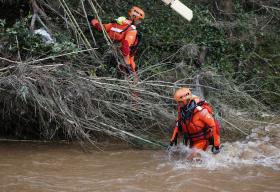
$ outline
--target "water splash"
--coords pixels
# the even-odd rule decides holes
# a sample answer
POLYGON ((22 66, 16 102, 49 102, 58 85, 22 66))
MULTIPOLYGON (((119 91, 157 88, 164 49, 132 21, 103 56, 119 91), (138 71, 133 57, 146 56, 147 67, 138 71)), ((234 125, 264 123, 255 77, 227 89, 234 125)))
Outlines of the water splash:
POLYGON ((223 168, 231 168, 245 166, 261 166, 270 167, 277 170, 280 170, 280 144, 279 140, 280 136, 280 126, 269 126, 271 127, 257 128, 252 130, 250 135, 243 141, 229 142, 224 143, 221 153, 217 155, 212 155, 211 150, 205 151, 198 151, 202 156, 189 163, 186 159, 194 150, 182 145, 182 144, 172 148, 168 153, 169 162, 173 165, 175 169, 183 169, 204 168, 209 170, 213 170, 223 168))

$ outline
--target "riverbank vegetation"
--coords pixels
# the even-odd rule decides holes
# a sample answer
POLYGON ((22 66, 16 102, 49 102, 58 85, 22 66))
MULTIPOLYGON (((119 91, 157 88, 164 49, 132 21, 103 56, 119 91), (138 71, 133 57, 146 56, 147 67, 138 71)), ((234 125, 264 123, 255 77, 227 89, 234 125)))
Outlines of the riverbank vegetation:
POLYGON ((280 95, 280 36, 280 15, 279 2, 275 1, 228 0, 224 1, 216 0, 182 1, 194 11, 194 19, 189 23, 159 1, 124 1, 120 0, 98 1, 61 0, 57 1, 39 0, 22 1, 12 0, 1 0, 0 45, 0 88, 1 96, 0 103, 1 109, 0 136, 5 137, 14 137, 22 139, 33 138, 48 140, 64 139, 84 141, 95 143, 104 137, 116 137, 134 144, 150 143, 162 138, 169 138, 169 132, 176 117, 176 107, 172 100, 172 94, 178 87, 185 86, 191 87, 195 93, 205 97, 214 107, 216 116, 222 123, 224 139, 234 136, 245 136, 252 127, 265 125, 264 119, 268 116, 273 119, 279 113, 280 95), (132 5, 138 5, 146 11, 147 17, 139 29, 143 34, 137 57, 137 63, 140 82, 136 84, 130 78, 125 79, 118 72, 116 65, 120 61, 116 47, 104 34, 93 31, 86 19, 86 15, 92 15, 108 23, 114 18, 126 15, 127 11, 132 5), (51 35, 53 42, 47 44, 40 35, 35 35, 34 30, 42 28, 51 35))

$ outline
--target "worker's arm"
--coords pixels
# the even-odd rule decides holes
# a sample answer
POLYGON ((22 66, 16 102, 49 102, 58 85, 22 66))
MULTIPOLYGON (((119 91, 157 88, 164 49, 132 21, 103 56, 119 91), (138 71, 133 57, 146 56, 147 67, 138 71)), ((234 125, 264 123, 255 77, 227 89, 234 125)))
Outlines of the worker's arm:
POLYGON ((170 140, 170 146, 173 146, 173 144, 177 145, 177 140, 179 133, 178 127, 176 126, 173 131, 172 136, 170 140))
POLYGON ((213 136, 214 140, 214 147, 218 149, 219 149, 220 145, 220 136, 218 132, 218 130, 216 126, 215 121, 213 117, 208 111, 207 109, 202 109, 204 110, 200 111, 200 119, 208 126, 212 129, 213 136))
POLYGON ((126 56, 130 54, 130 48, 134 43, 136 39, 137 33, 137 31, 135 30, 131 30, 127 32, 125 38, 122 40, 121 45, 121 50, 123 55, 126 56))
POLYGON ((127 32, 124 39, 121 41, 121 45, 120 49, 124 57, 125 62, 126 62, 129 73, 130 74, 134 73, 136 67, 134 61, 134 57, 133 60, 132 58, 133 62, 131 62, 130 54, 131 50, 131 47, 134 43, 136 39, 137 33, 137 31, 135 30, 131 30, 127 32))
MULTIPOLYGON (((88 20, 93 27, 99 31, 103 30, 102 29, 101 25, 98 20, 91 16, 88 16, 88 20)), ((107 33, 108 32, 109 32, 112 27, 112 23, 108 23, 110 24, 103 24, 103 26, 107 33)))
POLYGON ((178 106, 178 114, 175 127, 174 128, 171 139, 170 140, 170 146, 174 145, 173 144, 177 145, 177 139, 180 134, 180 131, 182 131, 182 128, 180 114, 180 107, 178 104, 177 108, 178 106))

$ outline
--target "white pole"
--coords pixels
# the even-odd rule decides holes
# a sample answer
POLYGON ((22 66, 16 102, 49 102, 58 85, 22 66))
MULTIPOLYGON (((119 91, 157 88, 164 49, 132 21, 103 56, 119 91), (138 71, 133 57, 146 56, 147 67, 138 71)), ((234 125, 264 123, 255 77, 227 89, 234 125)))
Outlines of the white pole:
POLYGON ((162 0, 165 4, 169 6, 183 17, 189 21, 191 21, 193 17, 193 11, 183 4, 183 3, 178 0, 162 0))

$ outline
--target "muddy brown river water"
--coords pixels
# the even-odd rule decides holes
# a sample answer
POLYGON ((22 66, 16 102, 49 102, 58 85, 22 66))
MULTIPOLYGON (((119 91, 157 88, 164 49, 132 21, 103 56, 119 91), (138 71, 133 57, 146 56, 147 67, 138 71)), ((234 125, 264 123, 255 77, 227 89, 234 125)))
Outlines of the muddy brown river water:
POLYGON ((189 163, 185 161, 185 155, 191 150, 181 145, 169 151, 161 150, 138 150, 129 148, 123 149, 116 149, 122 147, 116 147, 102 151, 96 151, 84 152, 81 148, 76 145, 70 144, 55 144, 11 142, 0 142, 0 192, 58 192, 112 192, 116 191, 125 192, 159 192, 163 191, 186 192, 206 192, 211 191, 228 192, 245 191, 252 192, 265 191, 270 192, 275 191, 280 191, 280 153, 278 141, 273 141, 267 137, 255 139, 253 137, 242 142, 224 143, 223 151, 218 155, 214 156, 209 152, 202 152, 202 161, 197 163, 189 163))

